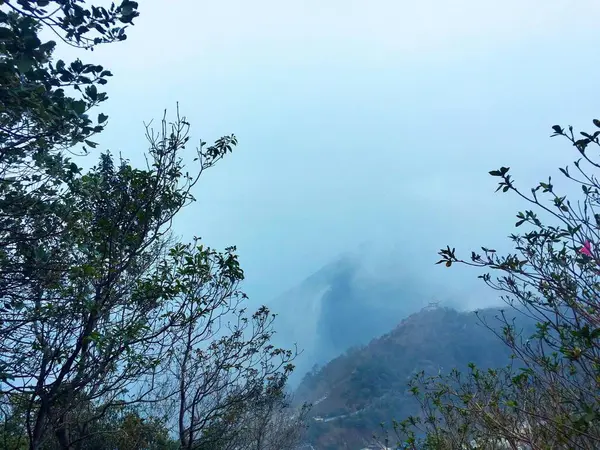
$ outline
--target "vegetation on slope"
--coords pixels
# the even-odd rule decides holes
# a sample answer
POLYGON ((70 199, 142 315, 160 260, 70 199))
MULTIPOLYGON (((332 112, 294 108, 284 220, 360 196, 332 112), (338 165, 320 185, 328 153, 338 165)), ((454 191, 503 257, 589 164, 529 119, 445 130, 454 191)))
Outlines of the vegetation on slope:
MULTIPOLYGON (((453 367, 462 366, 472 362, 484 367, 494 367, 505 363, 510 353, 500 340, 481 323, 481 319, 488 320, 491 325, 498 321, 495 317, 501 314, 496 310, 482 310, 477 314, 457 311, 445 308, 425 309, 405 319, 393 330, 363 347, 353 349, 333 360, 321 369, 307 374, 297 391, 298 398, 312 403, 312 421, 308 436, 317 450, 344 448, 353 449, 372 441, 373 434, 378 431, 380 423, 388 419, 417 412, 418 404, 408 392, 409 380, 423 369, 431 376, 441 372, 449 372, 453 367)), ((522 323, 527 324, 522 316, 522 323)))

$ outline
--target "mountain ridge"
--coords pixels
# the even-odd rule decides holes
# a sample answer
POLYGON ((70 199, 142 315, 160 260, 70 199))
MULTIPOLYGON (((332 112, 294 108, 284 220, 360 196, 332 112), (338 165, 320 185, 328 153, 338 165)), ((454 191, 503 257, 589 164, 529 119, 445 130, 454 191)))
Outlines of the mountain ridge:
POLYGON ((404 317, 416 311, 430 300, 417 289, 417 283, 410 280, 388 282, 372 279, 365 275, 360 260, 345 255, 312 274, 296 287, 287 291, 267 304, 272 311, 277 314, 275 344, 285 347, 296 344, 301 352, 295 362, 296 369, 290 381, 293 387, 300 382, 302 376, 315 365, 321 365, 354 346, 367 344, 371 339, 390 329, 404 317))
MULTIPOLYGON (((380 423, 402 418, 418 412, 417 403, 407 390, 410 378, 422 370, 431 375, 457 368, 463 371, 471 361, 483 369, 504 366, 509 362, 510 351, 498 337, 481 323, 481 319, 492 321, 501 310, 497 308, 482 309, 476 312, 461 312, 445 307, 426 308, 405 318, 390 331, 362 346, 351 349, 333 359, 321 368, 307 373, 296 390, 296 401, 312 403, 312 421, 307 438, 315 450, 357 449, 364 448, 378 429, 380 423)), ((528 331, 530 325, 523 316, 517 323, 525 325, 528 331)), ((520 317, 521 313, 515 312, 515 317, 520 317)))

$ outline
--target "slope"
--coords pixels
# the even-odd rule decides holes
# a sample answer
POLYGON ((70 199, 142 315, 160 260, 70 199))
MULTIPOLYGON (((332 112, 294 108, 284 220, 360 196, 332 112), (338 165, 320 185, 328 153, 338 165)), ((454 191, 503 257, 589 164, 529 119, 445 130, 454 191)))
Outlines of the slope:
MULTIPOLYGON (((455 368, 465 368, 470 361, 482 367, 498 367, 508 364, 509 352, 499 338, 483 325, 474 313, 462 313, 448 308, 428 308, 409 316, 390 332, 362 347, 353 349, 331 361, 320 370, 310 372, 305 376, 296 393, 297 402, 307 401, 313 404, 313 416, 308 439, 315 450, 359 449, 365 447, 379 427, 380 423, 407 416, 416 412, 416 403, 406 391, 408 382, 411 376, 422 369, 431 374, 455 368)), ((493 326, 498 310, 483 310, 479 313, 493 326)))
POLYGON ((297 385, 303 375, 315 365, 321 365, 352 347, 366 344, 373 338, 390 329, 406 316, 417 311, 432 299, 417 292, 417 284, 415 280, 403 279, 390 282, 372 279, 364 275, 360 260, 345 257, 329 264, 308 278, 298 286, 283 294, 268 305, 272 311, 277 314, 275 344, 287 347, 296 343, 302 353, 295 361, 296 369, 292 383, 297 385))

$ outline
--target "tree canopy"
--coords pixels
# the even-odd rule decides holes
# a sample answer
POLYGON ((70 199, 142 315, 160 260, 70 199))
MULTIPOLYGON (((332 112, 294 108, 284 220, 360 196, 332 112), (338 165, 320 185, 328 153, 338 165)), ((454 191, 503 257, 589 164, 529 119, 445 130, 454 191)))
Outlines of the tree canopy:
MULTIPOLYGON (((101 89, 112 73, 100 65, 52 60, 56 45, 69 45, 84 51, 126 39, 126 30, 138 16, 138 3, 126 0, 109 7, 89 5, 81 0, 0 0, 0 439, 5 449, 141 449, 199 448, 209 434, 223 442, 231 441, 230 427, 244 425, 244 436, 254 440, 253 431, 261 429, 274 439, 272 423, 282 411, 274 407, 260 420, 250 420, 248 405, 285 405, 281 397, 296 352, 271 345, 274 315, 265 307, 248 314, 245 294, 239 289, 244 277, 234 246, 217 252, 198 239, 184 243, 171 234, 172 221, 180 211, 194 201, 192 193, 203 173, 231 153, 237 144, 235 135, 224 136, 211 145, 201 141, 190 153, 189 123, 178 111, 171 121, 165 114, 157 127, 146 126, 146 165, 139 168, 107 151, 97 154, 98 162, 85 172, 76 163, 98 145, 90 139, 102 131, 109 118, 101 112, 94 119, 91 112, 108 97, 101 89), (56 41, 41 42, 42 31, 51 31, 56 41)), ((293 445, 299 434, 290 430, 285 445, 293 445)), ((296 421, 294 430, 301 430, 302 421, 296 421)), ((256 444, 252 449, 274 448, 256 444)))

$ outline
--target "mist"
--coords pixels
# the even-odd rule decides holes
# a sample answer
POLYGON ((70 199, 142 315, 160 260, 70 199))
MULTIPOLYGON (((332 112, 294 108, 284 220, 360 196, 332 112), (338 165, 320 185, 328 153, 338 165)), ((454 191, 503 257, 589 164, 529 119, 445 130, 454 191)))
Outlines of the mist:
POLYGON ((187 239, 197 235, 214 248, 236 245, 247 277, 243 286, 253 306, 268 303, 283 317, 299 310, 292 292, 313 274, 342 257, 354 261, 353 286, 403 286, 415 298, 389 298, 385 301, 409 304, 412 311, 437 301, 465 310, 497 305, 501 300, 477 279, 478 269, 436 267, 438 249, 449 245, 465 256, 485 245, 503 252, 511 248, 506 237, 514 231, 515 213, 527 206, 512 195, 493 194, 497 183, 487 172, 508 165, 518 185, 528 188, 577 157, 566 142, 549 139, 552 124, 586 126, 597 111, 598 30, 595 20, 600 7, 594 1, 510 1, 485 6, 474 0, 456 2, 332 1, 289 5, 271 1, 178 2, 176 7, 165 9, 163 1, 147 0, 141 6, 141 18, 126 43, 94 52, 98 62, 108 61, 115 78, 107 87, 111 97, 104 108, 111 119, 99 146, 142 164, 144 121, 160 118, 165 107, 173 115, 177 103, 192 125, 193 140, 210 142, 224 134, 235 133, 241 143, 234 153, 202 179, 194 193, 197 199, 174 223, 175 234, 187 239))

